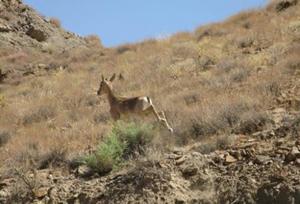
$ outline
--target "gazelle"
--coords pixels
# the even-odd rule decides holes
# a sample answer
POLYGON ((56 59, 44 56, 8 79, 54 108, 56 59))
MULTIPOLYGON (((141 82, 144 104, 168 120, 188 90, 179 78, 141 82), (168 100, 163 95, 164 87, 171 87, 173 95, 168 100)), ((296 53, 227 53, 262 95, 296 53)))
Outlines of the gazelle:
POLYGON ((116 120, 120 119, 121 115, 135 114, 138 115, 145 115, 150 112, 153 113, 157 120, 165 126, 173 134, 173 130, 166 119, 164 112, 161 112, 162 116, 159 115, 154 106, 150 97, 146 96, 130 97, 118 97, 114 95, 113 90, 112 83, 116 76, 116 74, 113 74, 111 78, 109 80, 104 78, 102 74, 102 79, 100 83, 100 86, 97 92, 97 95, 101 95, 106 94, 109 102, 110 108, 110 113, 113 119, 116 120))

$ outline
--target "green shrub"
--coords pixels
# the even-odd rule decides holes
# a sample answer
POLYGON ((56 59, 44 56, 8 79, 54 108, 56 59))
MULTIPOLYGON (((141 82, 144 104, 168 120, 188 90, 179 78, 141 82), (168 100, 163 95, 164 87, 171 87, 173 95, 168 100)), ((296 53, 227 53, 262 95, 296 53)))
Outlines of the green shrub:
POLYGON ((125 148, 125 144, 121 142, 121 140, 115 134, 111 133, 106 139, 104 142, 99 145, 96 151, 92 154, 86 157, 85 160, 86 164, 96 172, 103 174, 107 173, 110 171, 117 165, 121 162, 123 152, 125 148))
POLYGON ((151 126, 145 124, 131 123, 117 122, 113 127, 111 132, 107 136, 105 140, 99 145, 97 149, 93 154, 89 155, 84 158, 84 163, 101 175, 109 172, 119 165, 123 160, 128 158, 136 153, 143 153, 144 147, 151 142, 153 134, 151 126))
POLYGON ((135 153, 143 153, 143 149, 146 145, 150 143, 153 138, 153 127, 147 124, 135 123, 134 122, 130 123, 119 122, 112 128, 112 133, 115 135, 125 144, 126 148, 125 148, 123 153, 123 157, 127 157, 134 154, 135 153))

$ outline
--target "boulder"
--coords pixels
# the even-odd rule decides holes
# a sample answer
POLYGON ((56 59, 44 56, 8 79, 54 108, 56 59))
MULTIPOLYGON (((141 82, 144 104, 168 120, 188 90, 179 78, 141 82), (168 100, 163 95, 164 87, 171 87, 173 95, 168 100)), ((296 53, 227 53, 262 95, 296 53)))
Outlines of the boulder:
POLYGON ((30 27, 26 33, 27 35, 36 40, 40 42, 46 41, 48 37, 46 33, 40 29, 36 28, 32 26, 33 27, 30 27))
POLYGON ((225 164, 229 164, 237 162, 237 159, 229 154, 228 153, 225 157, 225 164))

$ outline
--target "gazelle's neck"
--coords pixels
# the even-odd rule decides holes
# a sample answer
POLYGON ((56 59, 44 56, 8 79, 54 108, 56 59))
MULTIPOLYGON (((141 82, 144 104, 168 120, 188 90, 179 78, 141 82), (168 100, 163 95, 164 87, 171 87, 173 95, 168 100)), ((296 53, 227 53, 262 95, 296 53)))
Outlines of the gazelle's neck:
POLYGON ((111 105, 115 103, 116 99, 115 95, 113 93, 112 88, 108 87, 107 90, 107 95, 110 106, 111 105))

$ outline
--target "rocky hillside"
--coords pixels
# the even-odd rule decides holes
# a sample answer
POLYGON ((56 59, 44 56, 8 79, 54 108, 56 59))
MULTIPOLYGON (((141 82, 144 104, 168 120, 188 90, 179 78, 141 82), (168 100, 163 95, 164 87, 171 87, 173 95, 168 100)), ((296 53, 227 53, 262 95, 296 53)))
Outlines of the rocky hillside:
POLYGON ((0 60, 1 64, 0 69, 0 83, 3 83, 4 80, 10 84, 17 84, 26 77, 34 75, 45 75, 50 71, 62 69, 66 69, 66 63, 59 62, 59 59, 64 52, 66 56, 71 50, 78 49, 84 50, 94 46, 101 46, 100 39, 94 36, 82 37, 61 28, 60 21, 55 18, 46 18, 33 9, 26 5, 20 0, 0 0, 0 60))
POLYGON ((12 18, 1 17, 0 39, 9 39, 14 43, 4 40, 0 52, 0 203, 214 203, 257 203, 261 204, 274 203, 300 204, 300 3, 296 0, 274 0, 264 8, 240 13, 222 22, 200 27, 190 33, 179 33, 165 39, 150 39, 140 43, 122 45, 115 48, 102 48, 98 38, 92 36, 84 40, 73 35, 66 39, 67 32, 40 17, 31 9, 17 1, 1 1, 1 8, 6 8, 4 14, 12 18), (96 95, 101 74, 109 77, 114 73, 118 74, 114 84, 114 94, 127 96, 150 95, 158 110, 163 110, 175 132, 171 135, 151 117, 141 120, 143 125, 120 129, 111 119, 107 99, 96 95), (60 45, 71 42, 75 45, 62 50, 60 45), (44 46, 55 46, 50 50, 44 46))
POLYGON ((56 24, 49 19, 49 21, 40 15, 34 10, 26 5, 22 4, 21 0, 0 0, 0 43, 1 49, 8 48, 32 48, 47 51, 47 49, 58 49, 63 50, 85 45, 84 39, 81 38, 72 33, 66 31, 59 27, 59 23, 56 24))

